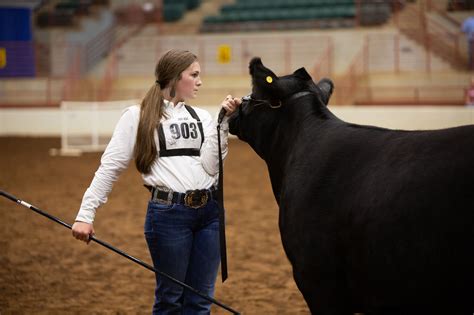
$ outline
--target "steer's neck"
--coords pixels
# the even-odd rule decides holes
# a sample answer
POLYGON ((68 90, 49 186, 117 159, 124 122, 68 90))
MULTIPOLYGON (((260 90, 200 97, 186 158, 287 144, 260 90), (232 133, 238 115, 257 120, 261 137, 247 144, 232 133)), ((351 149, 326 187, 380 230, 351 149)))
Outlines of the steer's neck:
POLYGON ((298 103, 290 105, 291 109, 284 113, 284 117, 275 128, 273 135, 266 143, 265 149, 262 157, 266 162, 268 168, 274 194, 277 201, 279 203, 281 187, 287 172, 291 172, 291 168, 292 160, 297 151, 312 149, 300 147, 302 143, 310 144, 313 139, 310 138, 313 136, 311 132, 315 126, 323 126, 328 120, 338 120, 325 106, 317 107, 312 102, 303 97, 298 99, 298 103), (307 138, 307 141, 303 140, 307 138))

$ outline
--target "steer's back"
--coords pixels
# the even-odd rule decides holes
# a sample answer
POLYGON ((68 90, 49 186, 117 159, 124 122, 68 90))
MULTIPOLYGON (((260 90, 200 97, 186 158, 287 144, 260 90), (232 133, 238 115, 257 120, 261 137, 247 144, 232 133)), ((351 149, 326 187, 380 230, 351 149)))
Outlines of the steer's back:
POLYGON ((338 191, 334 210, 340 216, 344 245, 347 249, 348 271, 351 287, 357 288, 352 292, 367 304, 416 306, 421 305, 451 305, 462 306, 466 304, 474 306, 474 194, 474 125, 442 130, 409 132, 360 129, 359 145, 351 153, 351 160, 339 169, 346 177, 337 176, 340 182, 334 182, 333 192, 338 191))
POLYGON ((289 184, 284 196, 285 217, 294 224, 314 222, 311 233, 282 228, 282 232, 292 230, 292 239, 298 238, 300 232, 301 241, 313 237, 313 245, 329 235, 339 235, 331 238, 338 242, 330 252, 341 254, 339 258, 346 274, 347 283, 356 304, 375 307, 431 307, 437 309, 449 306, 472 310, 474 306, 474 194, 474 125, 442 130, 406 132, 359 126, 348 125, 343 129, 339 124, 335 130, 319 133, 310 152, 306 152, 306 161, 298 164, 301 170, 291 174, 288 181, 304 183, 295 189, 289 184))

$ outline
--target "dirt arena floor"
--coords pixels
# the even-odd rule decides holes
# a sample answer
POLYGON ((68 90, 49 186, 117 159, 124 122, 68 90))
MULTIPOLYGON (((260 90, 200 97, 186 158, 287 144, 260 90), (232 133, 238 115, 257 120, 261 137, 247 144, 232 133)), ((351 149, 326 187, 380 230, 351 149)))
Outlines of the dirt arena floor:
MULTIPOLYGON (((153 303, 154 276, 152 272, 94 243, 87 245, 74 239, 68 229, 4 198, 0 198, 0 314, 149 314, 153 303)), ((227 231, 229 278, 223 285, 218 278, 216 299, 245 314, 310 314, 308 309, 292 278, 291 267, 283 251, 278 228, 278 211, 271 189, 265 164, 246 144, 237 140, 230 140, 230 152, 225 164, 225 203, 227 214, 227 231)), ((69 223, 73 222, 85 190, 88 186, 100 161, 100 153, 90 153, 77 157, 50 157, 47 150, 60 147, 60 138, 24 138, 0 137, 0 188, 33 205, 69 223)), ((98 210, 95 225, 96 237, 101 239, 146 262, 151 263, 143 234, 143 225, 148 193, 132 163, 115 185, 107 204, 98 210)), ((213 314, 230 314, 221 308, 213 307, 213 314)))

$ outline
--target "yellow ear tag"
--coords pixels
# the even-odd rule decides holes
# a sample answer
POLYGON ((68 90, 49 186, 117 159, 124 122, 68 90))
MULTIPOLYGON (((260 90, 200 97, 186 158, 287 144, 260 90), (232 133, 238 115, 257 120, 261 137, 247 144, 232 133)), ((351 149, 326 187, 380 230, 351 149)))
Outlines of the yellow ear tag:
POLYGON ((273 82, 273 78, 271 76, 267 76, 266 79, 266 80, 268 83, 272 83, 273 82))

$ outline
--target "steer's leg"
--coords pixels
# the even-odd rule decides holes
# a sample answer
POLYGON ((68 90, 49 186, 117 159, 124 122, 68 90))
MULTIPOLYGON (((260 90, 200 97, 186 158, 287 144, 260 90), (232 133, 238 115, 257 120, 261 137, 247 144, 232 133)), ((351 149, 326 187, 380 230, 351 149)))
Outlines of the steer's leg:
POLYGON ((300 182, 299 185, 290 185, 291 189, 296 189, 294 193, 297 197, 289 198, 290 192, 280 198, 280 212, 279 223, 283 246, 292 265, 294 278, 299 289, 302 293, 312 313, 319 315, 352 315, 352 299, 348 289, 345 258, 347 254, 344 245, 341 241, 340 230, 344 228, 339 224, 336 216, 333 211, 327 211, 308 208, 308 204, 318 204, 314 200, 310 201, 299 193, 298 187, 302 187, 300 182))
POLYGON ((338 272, 333 266, 323 266, 318 263, 319 272, 313 267, 308 270, 301 269, 299 270, 294 269, 294 277, 299 289, 302 293, 312 314, 323 315, 344 315, 353 314, 346 284, 342 273, 338 272))

